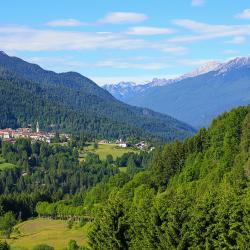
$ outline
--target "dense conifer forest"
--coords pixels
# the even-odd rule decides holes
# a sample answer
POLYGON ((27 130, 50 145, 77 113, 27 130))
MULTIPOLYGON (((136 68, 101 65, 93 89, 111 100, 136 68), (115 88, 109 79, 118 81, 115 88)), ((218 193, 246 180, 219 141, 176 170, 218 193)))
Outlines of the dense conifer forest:
MULTIPOLYGON (((250 245, 249 219, 250 211, 249 187, 250 107, 241 107, 216 118, 208 130, 201 129, 197 135, 187 140, 183 143, 177 142, 167 145, 155 151, 153 159, 145 171, 137 174, 129 181, 119 187, 107 188, 108 195, 96 203, 97 210, 95 210, 93 226, 89 236, 90 245, 92 249, 249 249, 250 245)), ((109 187, 109 182, 105 185, 109 187)))

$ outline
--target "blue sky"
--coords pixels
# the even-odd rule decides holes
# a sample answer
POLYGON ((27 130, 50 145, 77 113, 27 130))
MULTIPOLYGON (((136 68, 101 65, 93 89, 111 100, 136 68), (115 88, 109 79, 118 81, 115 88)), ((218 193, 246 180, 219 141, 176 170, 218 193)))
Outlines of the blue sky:
POLYGON ((9 0, 1 2, 0 29, 0 49, 11 55, 19 56, 27 60, 38 64, 45 68, 59 72, 70 71, 77 71, 94 80, 100 85, 113 83, 121 81, 135 81, 140 84, 155 77, 162 78, 171 78, 187 72, 209 61, 225 61, 238 56, 248 56, 250 51, 250 0, 177 0, 173 1, 161 0, 46 0, 39 1, 29 0, 9 0))

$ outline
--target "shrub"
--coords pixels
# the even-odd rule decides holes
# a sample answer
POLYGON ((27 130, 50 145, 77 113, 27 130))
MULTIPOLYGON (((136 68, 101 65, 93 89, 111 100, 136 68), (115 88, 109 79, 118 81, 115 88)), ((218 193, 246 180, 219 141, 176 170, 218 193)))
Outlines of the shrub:
POLYGON ((9 250, 10 248, 6 241, 2 242, 1 240, 0 243, 0 250, 9 250))
POLYGON ((54 250, 54 247, 44 244, 40 244, 35 246, 34 245, 33 250, 54 250))

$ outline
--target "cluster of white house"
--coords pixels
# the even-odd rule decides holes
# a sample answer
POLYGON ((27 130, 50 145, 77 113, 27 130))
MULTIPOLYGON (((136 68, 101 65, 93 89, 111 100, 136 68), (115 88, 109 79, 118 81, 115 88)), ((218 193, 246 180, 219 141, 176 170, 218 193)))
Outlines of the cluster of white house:
POLYGON ((35 133, 31 128, 19 128, 15 130, 10 128, 5 128, 7 129, 0 130, 0 138, 4 141, 14 141, 15 139, 22 138, 28 138, 34 141, 42 141, 50 143, 52 138, 56 137, 55 136, 55 133, 49 133, 42 131, 40 131, 38 122, 37 124, 35 133))
MULTIPOLYGON (((126 142, 121 139, 118 140, 114 143, 118 144, 116 145, 122 148, 125 148, 131 146, 130 144, 126 142)), ((144 141, 142 141, 134 145, 136 148, 142 150, 146 148, 147 147, 147 143, 144 141)), ((102 140, 97 144, 108 144, 111 143, 107 140, 102 140)))
MULTIPOLYGON (((128 147, 129 145, 129 144, 121 139, 118 140, 114 143, 118 145, 117 146, 124 148, 128 147)), ((98 144, 110 144, 111 142, 107 140, 104 139, 104 140, 99 141, 98 144)))

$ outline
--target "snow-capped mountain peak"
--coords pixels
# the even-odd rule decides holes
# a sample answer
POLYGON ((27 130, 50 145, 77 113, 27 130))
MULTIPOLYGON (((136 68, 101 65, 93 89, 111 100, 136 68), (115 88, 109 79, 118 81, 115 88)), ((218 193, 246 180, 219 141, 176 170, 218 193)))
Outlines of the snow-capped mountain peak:
POLYGON ((163 86, 171 83, 175 80, 174 79, 158 78, 153 78, 152 81, 151 81, 146 85, 149 85, 150 87, 163 86))
POLYGON ((226 73, 228 71, 233 69, 237 69, 241 67, 248 66, 250 67, 250 57, 236 57, 228 62, 221 64, 216 70, 218 71, 217 75, 226 73))
POLYGON ((5 55, 7 55, 4 51, 0 51, 0 54, 5 55))
POLYGON ((185 74, 180 77, 180 79, 184 79, 190 77, 195 77, 209 72, 215 70, 223 64, 217 61, 211 61, 209 62, 208 62, 202 65, 193 71, 185 74))
POLYGON ((115 85, 122 87, 131 87, 136 85, 137 84, 133 82, 129 82, 121 81, 123 82, 119 82, 119 83, 115 85))

